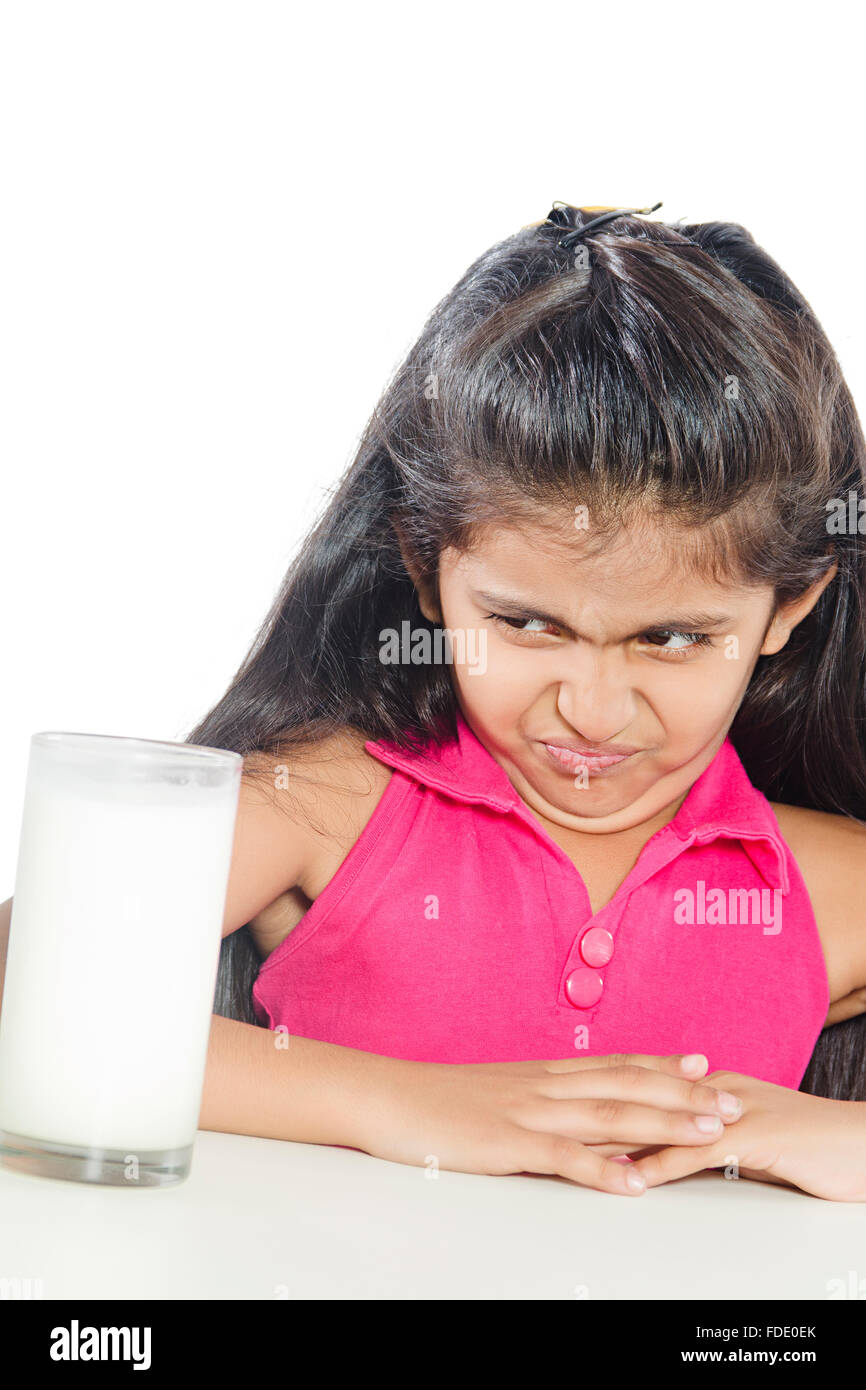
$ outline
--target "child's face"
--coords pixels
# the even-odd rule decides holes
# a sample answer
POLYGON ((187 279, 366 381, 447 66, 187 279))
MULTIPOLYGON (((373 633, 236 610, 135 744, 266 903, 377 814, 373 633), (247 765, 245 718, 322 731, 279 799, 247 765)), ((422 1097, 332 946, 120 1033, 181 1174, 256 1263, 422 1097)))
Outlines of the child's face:
POLYGON ((420 595, 425 614, 448 629, 467 633, 465 650, 452 638, 454 684, 465 719, 532 809, 556 823, 579 831, 612 832, 635 827, 678 805, 724 741, 760 655, 777 651, 832 577, 833 570, 803 599, 775 613, 771 588, 722 587, 674 572, 652 528, 625 530, 596 557, 582 551, 580 536, 552 539, 550 530, 486 528, 485 539, 468 556, 449 549, 440 557, 438 602, 420 595), (559 741, 634 751, 603 770, 598 762, 565 765, 544 747, 559 741), (489 618, 492 613, 513 619, 511 625, 489 618), (554 621, 533 617, 533 609, 554 621), (698 645, 696 632, 709 640, 698 645))

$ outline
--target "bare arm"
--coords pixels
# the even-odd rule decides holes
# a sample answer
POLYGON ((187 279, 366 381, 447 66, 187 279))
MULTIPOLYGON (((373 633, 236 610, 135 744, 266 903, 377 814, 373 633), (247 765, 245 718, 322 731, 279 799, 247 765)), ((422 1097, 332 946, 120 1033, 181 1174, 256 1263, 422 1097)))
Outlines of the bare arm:
POLYGON ((291 1037, 214 1014, 211 1027, 199 1125, 202 1129, 303 1142, 360 1147, 359 1136, 377 1106, 377 1094, 386 1093, 400 1071, 413 1070, 413 1063, 302 1037, 291 1037))
POLYGON ((863 911, 862 877, 866 859, 866 823, 841 815, 770 802, 783 835, 793 853, 807 886, 824 952, 830 995, 829 1009, 824 1028, 866 1012, 866 918, 863 911))
MULTIPOLYGON (((392 1081, 414 1069, 413 1063, 248 1024, 214 1014, 212 1018, 199 1128, 297 1141, 358 1146, 359 1120, 376 1114, 392 1081)), ((320 838, 311 833, 303 815, 304 797, 311 797, 315 817, 347 822, 346 804, 329 790, 327 775, 311 785, 293 781, 293 792, 302 804, 301 813, 286 814, 278 792, 244 782, 241 788, 222 936, 250 923, 259 952, 266 956, 299 918, 291 900, 295 889, 306 883, 311 861, 321 848, 320 838)), ((384 783, 371 784, 365 756, 337 763, 337 782, 348 783, 360 794, 349 798, 355 835, 373 812, 384 783)), ((327 753, 345 751, 338 739, 333 749, 321 744, 315 765, 301 769, 311 774, 327 764, 327 753)))

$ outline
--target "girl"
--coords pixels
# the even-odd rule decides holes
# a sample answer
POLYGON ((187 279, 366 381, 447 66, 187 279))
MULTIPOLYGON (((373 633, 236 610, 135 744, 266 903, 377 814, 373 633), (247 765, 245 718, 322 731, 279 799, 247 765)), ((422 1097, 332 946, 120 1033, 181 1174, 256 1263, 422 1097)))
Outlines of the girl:
POLYGON ((866 1201, 866 927, 860 878, 866 867, 866 445, 839 363, 807 302, 739 224, 676 225, 563 204, 482 255, 438 306, 377 406, 352 466, 288 572, 280 594, 228 691, 188 738, 245 754, 245 778, 215 1002, 217 1015, 282 1033, 393 1061, 384 1085, 358 1081, 354 1120, 336 1139, 398 1161, 488 1172, 549 1171, 622 1194, 711 1166, 834 1199, 866 1201), (237 885, 261 866, 260 889, 243 899, 237 885), (703 1053, 688 1081, 681 1053, 703 1053))

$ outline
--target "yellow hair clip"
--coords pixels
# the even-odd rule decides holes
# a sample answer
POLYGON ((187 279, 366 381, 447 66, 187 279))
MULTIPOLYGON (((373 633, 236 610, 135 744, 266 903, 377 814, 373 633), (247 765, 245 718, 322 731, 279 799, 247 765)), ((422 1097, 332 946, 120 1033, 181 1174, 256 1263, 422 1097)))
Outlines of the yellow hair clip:
MULTIPOLYGON (((605 205, 603 206, 582 206, 580 210, 593 213, 599 213, 616 210, 615 205, 605 205)), ((546 218, 523 225, 523 229, 538 226, 545 225, 551 221, 551 216, 549 213, 546 218)), ((561 208, 571 207, 576 205, 556 200, 552 206, 552 211, 561 208)))
MULTIPOLYGON (((560 247, 568 248, 588 232, 597 228, 621 216, 636 214, 645 215, 653 212, 663 205, 660 201, 650 207, 639 208, 604 206, 583 206, 578 209, 582 212, 600 214, 581 226, 573 229, 559 242, 560 247)), ((568 204, 558 200, 553 204, 549 215, 540 221, 524 224, 524 229, 549 224, 565 227, 571 226, 563 209, 578 205, 568 204)))
MULTIPOLYGON (((564 249, 568 249, 589 231, 596 229, 612 220, 625 215, 652 213, 663 205, 660 201, 650 207, 638 208, 605 208, 600 215, 579 227, 573 229, 559 242, 559 246, 564 249)), ((552 216, 556 211, 556 203, 549 214, 549 220, 561 223, 561 216, 556 217, 552 216)), ((580 211, 595 212, 596 208, 585 208, 580 211)))

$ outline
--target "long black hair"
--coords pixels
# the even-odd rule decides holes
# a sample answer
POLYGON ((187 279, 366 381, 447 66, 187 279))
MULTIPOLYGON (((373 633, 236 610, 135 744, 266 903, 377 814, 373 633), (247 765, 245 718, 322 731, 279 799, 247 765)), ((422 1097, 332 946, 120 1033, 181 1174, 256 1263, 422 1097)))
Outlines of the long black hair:
MULTIPOLYGON (((429 628, 398 542, 401 536, 417 579, 434 581, 444 548, 470 549, 479 527, 587 504, 599 544, 636 510, 661 520, 676 543, 677 561, 705 574, 774 587, 778 604, 797 597, 836 561, 839 570, 779 653, 759 659, 729 734, 753 784, 770 799, 866 819, 866 554, 857 527, 828 531, 834 503, 866 495, 866 445, 853 402, 835 354, 810 307, 780 268, 738 223, 670 224, 625 215, 592 230, 573 249, 560 247, 564 228, 581 228, 594 214, 562 204, 543 223, 526 226, 480 255, 435 309, 377 404, 352 462, 291 565, 259 632, 226 692, 186 740, 241 752, 249 778, 289 751, 347 729, 409 749, 456 736, 456 699, 448 664, 382 663, 379 636, 384 628, 429 628)), ((866 1100, 866 1015, 822 1031, 800 1089, 832 1097, 866 1100)), ((246 924, 222 941, 215 1012, 256 1024, 250 995, 260 963, 246 924)))

